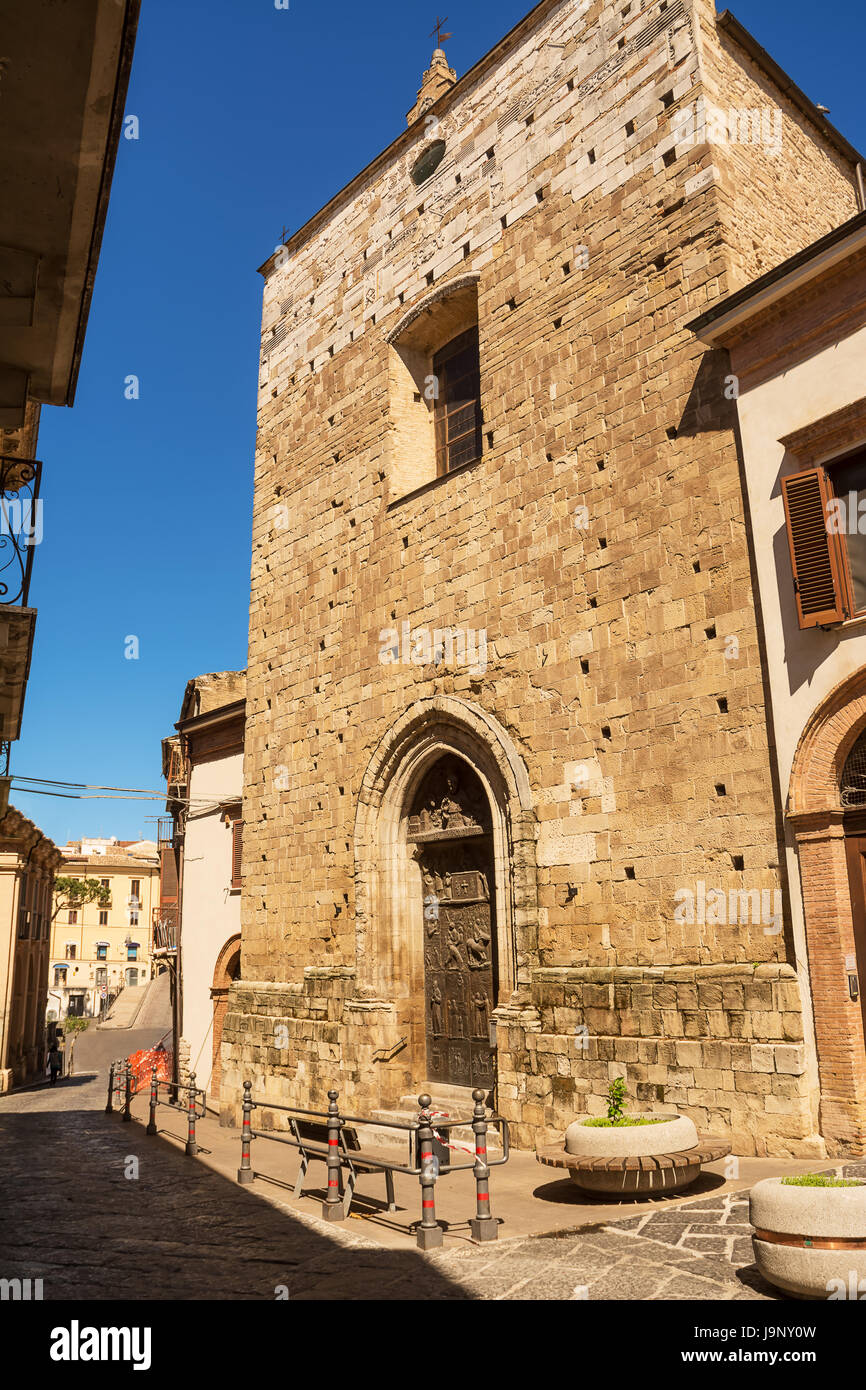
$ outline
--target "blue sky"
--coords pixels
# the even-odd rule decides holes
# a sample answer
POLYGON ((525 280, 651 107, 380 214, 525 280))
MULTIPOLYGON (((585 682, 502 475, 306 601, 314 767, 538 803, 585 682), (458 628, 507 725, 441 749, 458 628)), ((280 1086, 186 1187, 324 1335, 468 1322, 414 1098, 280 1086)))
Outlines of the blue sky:
MULTIPOLYGON (((246 656, 256 385, 262 283, 256 269, 273 250, 284 225, 293 231, 401 131, 430 56, 436 9, 413 0, 370 0, 363 5, 292 0, 286 12, 269 0, 144 0, 127 110, 141 121, 139 141, 122 140, 74 409, 43 409, 39 453, 43 460, 44 538, 35 555, 31 602, 39 609, 21 741, 12 747, 12 774, 121 786, 160 788, 160 739, 173 729, 187 678, 203 672, 244 667, 246 656), (140 399, 125 400, 124 379, 132 373, 140 379, 140 399), (139 659, 123 656, 128 636, 139 638, 139 659)), ((862 0, 836 0, 817 14, 812 0, 737 0, 732 11, 811 98, 832 108, 831 121, 860 149, 866 149, 862 78, 866 15, 862 0)), ((12 801, 58 842, 84 834, 151 835, 159 803, 62 800, 13 790, 12 801)), ((461 75, 529 10, 529 0, 444 0, 450 61, 461 75)))

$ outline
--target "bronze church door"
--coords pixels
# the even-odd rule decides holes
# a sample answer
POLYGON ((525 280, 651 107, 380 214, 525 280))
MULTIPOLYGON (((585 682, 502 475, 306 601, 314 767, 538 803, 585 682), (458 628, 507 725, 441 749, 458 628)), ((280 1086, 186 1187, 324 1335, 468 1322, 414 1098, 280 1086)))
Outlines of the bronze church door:
POLYGON ((489 810, 477 778, 463 761, 449 755, 436 764, 416 799, 417 813, 410 818, 410 839, 416 842, 424 896, 424 987, 427 1081, 490 1088, 494 1082, 494 1055, 490 1045, 491 1014, 496 1004, 496 938, 492 838, 489 828, 489 810))

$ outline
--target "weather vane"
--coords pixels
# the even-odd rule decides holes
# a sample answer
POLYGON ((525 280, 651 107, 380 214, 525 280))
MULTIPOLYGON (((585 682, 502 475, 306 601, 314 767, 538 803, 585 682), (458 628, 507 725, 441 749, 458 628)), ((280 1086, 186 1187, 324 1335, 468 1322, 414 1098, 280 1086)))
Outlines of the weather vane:
POLYGON ((447 17, 440 19, 438 15, 435 28, 431 33, 431 37, 435 34, 437 38, 437 47, 441 47, 442 42, 451 38, 453 34, 443 32, 443 26, 447 21, 447 17))

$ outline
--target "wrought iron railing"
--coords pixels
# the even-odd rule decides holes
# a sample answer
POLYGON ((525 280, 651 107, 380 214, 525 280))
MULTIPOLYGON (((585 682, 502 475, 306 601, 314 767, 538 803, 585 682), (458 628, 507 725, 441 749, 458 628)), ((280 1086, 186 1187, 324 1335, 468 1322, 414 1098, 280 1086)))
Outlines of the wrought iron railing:
POLYGON ((177 908, 172 906, 163 906, 153 909, 152 924, 152 953, 177 951, 177 908))
POLYGON ((41 461, 0 454, 0 603, 27 606, 35 546, 42 540, 42 520, 39 493, 41 461))

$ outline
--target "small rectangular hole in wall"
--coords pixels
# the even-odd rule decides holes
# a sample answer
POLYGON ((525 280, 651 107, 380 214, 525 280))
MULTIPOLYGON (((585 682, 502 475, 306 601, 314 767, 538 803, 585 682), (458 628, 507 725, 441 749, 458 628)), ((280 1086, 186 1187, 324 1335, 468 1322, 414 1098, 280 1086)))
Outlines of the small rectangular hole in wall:
POLYGON ((596 155, 594 149, 590 149, 588 152, 588 161, 590 165, 594 165, 596 161, 596 155))
POLYGON ((629 120, 626 124, 625 129, 625 134, 629 137, 633 136, 635 132, 635 123, 633 120, 629 120))
POLYGON ((509 310, 513 311, 517 309, 517 304, 516 299, 513 298, 508 301, 508 306, 509 310))
POLYGON ((487 439, 488 447, 492 449, 493 448, 494 438, 493 432, 488 432, 487 439))
POLYGON ((677 427, 671 426, 672 427, 667 427, 666 432, 667 438, 672 441, 677 439, 678 435, 677 427))
POLYGON ((701 572, 701 566, 700 561, 693 561, 693 570, 696 574, 701 572))
POLYGON ((507 217, 503 216, 501 219, 501 225, 502 229, 507 229, 507 217))
POLYGON ((728 712, 728 701, 726 697, 718 697, 717 702, 719 712, 726 713, 728 712))
POLYGON ((467 260, 470 256, 470 243, 466 243, 463 248, 463 258, 467 260))
POLYGON ((543 189, 536 190, 536 199, 539 203, 543 201, 544 197, 544 193, 543 189))
POLYGON ((404 549, 407 549, 409 544, 408 536, 402 536, 402 542, 404 549))
POLYGON ((525 120, 525 124, 527 127, 531 126, 534 122, 534 114, 530 114, 525 120))
POLYGON ((569 79, 567 86, 567 90, 570 92, 574 90, 575 84, 573 79, 569 79))
POLYGON ((715 791, 717 796, 722 797, 726 796, 726 788, 725 784, 715 784, 715 791))
POLYGON ((595 597, 591 597, 589 601, 590 608, 595 609, 597 608, 597 600, 595 597))
POLYGON ((597 467, 598 471, 604 471, 606 465, 604 459, 599 459, 597 462, 597 467))
POLYGON ((741 855, 733 855, 733 868, 737 871, 744 871, 744 857, 741 855))
POLYGON ((492 147, 486 151, 486 157, 488 161, 494 158, 495 151, 495 147, 492 147))
POLYGON ((664 108, 668 108, 674 103, 674 94, 672 90, 669 90, 662 94, 661 99, 664 108))
POLYGON ((434 282, 434 275, 433 271, 429 271, 426 276, 426 282, 428 286, 432 286, 434 282))
POLYGON ((553 325, 554 329, 559 329, 562 325, 562 317, 553 320, 553 325))
POLYGON ((620 38, 617 45, 618 49, 622 50, 625 46, 626 41, 625 38, 620 38))
POLYGON ((712 640, 716 638, 716 630, 715 625, 711 625, 705 629, 705 634, 708 640, 712 640))
POLYGON ((399 305, 403 305, 405 297, 404 292, 400 292, 398 296, 398 301, 399 305))
POLYGON ((455 184, 457 185, 461 184, 462 180, 462 175, 458 172, 455 177, 455 184))
POLYGON ((589 660, 581 658, 580 663, 581 670, 583 674, 589 674, 589 660))
POLYGON ((663 165, 666 167, 670 167, 675 163, 677 158, 675 149, 672 148, 663 153, 663 165))
POLYGON ((607 740, 611 740, 611 730, 610 726, 603 726, 601 730, 602 737, 607 740))
POLYGON ((599 545, 601 549, 607 549, 607 541, 605 537, 601 537, 599 541, 599 545))
POLYGON ((562 267, 563 273, 566 277, 571 271, 571 266, 570 262, 565 262, 562 267))
POLYGON ((627 879, 631 880, 635 880, 635 870, 634 866, 625 866, 625 875, 627 879))

